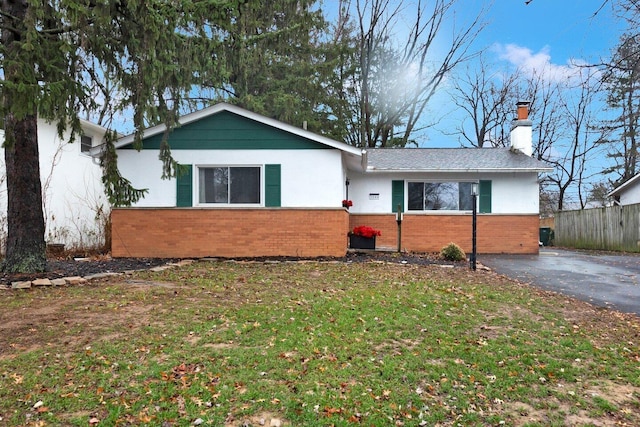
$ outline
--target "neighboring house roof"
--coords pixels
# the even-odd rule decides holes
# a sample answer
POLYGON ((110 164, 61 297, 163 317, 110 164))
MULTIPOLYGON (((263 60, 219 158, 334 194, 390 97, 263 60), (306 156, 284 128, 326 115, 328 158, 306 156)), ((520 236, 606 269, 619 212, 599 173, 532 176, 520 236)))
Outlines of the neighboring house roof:
POLYGON ((370 149, 366 151, 367 163, 367 172, 507 172, 543 172, 554 170, 542 162, 520 153, 516 153, 507 148, 408 148, 404 149, 370 149))
POLYGON ((640 174, 638 174, 633 177, 612 191, 608 194, 607 193, 607 197, 612 197, 619 196, 620 194, 634 186, 634 185, 640 181, 640 174))
MULTIPOLYGON (((180 126, 184 126, 188 124, 213 115, 226 111, 246 118, 281 130, 306 139, 359 156, 361 155, 361 149, 314 133, 253 112, 249 111, 237 106, 225 103, 220 103, 196 112, 182 116, 178 121, 180 126)), ((147 138, 161 134, 167 129, 166 125, 162 124, 144 130, 143 138, 147 138)), ((120 148, 132 144, 134 140, 134 135, 132 134, 122 138, 115 143, 116 148, 120 148)))

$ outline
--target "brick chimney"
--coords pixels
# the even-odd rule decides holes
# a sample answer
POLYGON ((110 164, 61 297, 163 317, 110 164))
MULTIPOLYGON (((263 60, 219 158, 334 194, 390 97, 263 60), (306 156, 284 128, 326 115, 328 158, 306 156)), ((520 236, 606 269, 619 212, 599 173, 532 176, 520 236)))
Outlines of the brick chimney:
POLYGON ((529 119, 529 107, 530 103, 527 101, 521 101, 516 104, 517 108, 517 115, 512 124, 510 136, 510 147, 512 151, 522 153, 528 156, 532 156, 532 123, 529 119))

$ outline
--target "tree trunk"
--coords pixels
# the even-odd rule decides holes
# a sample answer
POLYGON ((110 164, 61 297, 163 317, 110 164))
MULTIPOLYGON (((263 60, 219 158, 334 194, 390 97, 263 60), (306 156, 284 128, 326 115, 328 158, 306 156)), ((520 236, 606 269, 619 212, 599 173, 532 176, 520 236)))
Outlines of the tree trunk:
MULTIPOLYGON (((8 230, 5 260, 2 264, 2 270, 8 273, 24 273, 45 271, 46 261, 44 234, 45 229, 42 205, 37 129, 37 107, 33 104, 26 103, 27 107, 22 109, 19 114, 7 113, 5 119, 5 140, 4 147, 6 170, 7 204, 7 218, 8 230)), ((25 95, 15 91, 15 87, 32 87, 38 84, 32 71, 37 65, 20 65, 24 62, 22 41, 29 4, 26 0, 0 0, 0 7, 6 27, 2 28, 1 37, 5 59, 3 73, 7 87, 2 100, 6 111, 16 111, 8 107, 16 103, 21 106, 19 97, 25 95)))
POLYGON ((6 253, 3 270, 10 273, 42 272, 46 267, 46 260, 44 235, 45 229, 42 205, 42 198, 39 165, 38 140, 37 133, 37 118, 34 114, 15 121, 11 116, 7 117, 5 131, 8 135, 9 143, 5 147, 6 178, 8 202, 7 214, 8 230, 6 253))

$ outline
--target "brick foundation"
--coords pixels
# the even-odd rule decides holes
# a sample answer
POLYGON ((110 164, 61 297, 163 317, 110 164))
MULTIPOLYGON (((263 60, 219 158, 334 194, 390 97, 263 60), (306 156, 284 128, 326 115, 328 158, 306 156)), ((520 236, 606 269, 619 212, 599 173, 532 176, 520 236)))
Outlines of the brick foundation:
POLYGON ((342 256, 346 255, 349 214, 343 209, 209 209, 187 208, 128 208, 113 210, 111 214, 112 228, 112 257, 157 257, 168 258, 290 256, 295 257, 342 256))
MULTIPOLYGON (((443 247, 452 242, 456 243, 467 253, 472 251, 472 215, 417 215, 405 214, 402 224, 402 238, 401 245, 402 249, 415 252, 439 252, 443 247)), ((477 216, 477 252, 486 254, 495 253, 532 254, 538 253, 539 231, 539 215, 510 215, 490 214, 477 216)), ((397 226, 395 215, 375 214, 352 214, 349 219, 351 229, 356 226, 365 225, 381 230, 382 235, 377 238, 377 247, 397 248, 397 226)))
MULTIPOLYGON (((344 256, 347 248, 347 232, 355 226, 366 225, 381 230, 383 236, 377 237, 377 247, 397 248, 397 226, 394 215, 382 214, 350 214, 343 209, 209 209, 187 208, 128 208, 112 210, 112 257, 160 257, 165 258, 289 256, 293 257, 344 256)), ((471 252, 472 215, 417 215, 405 214, 402 226, 402 249, 417 252, 437 252, 452 241, 467 252, 471 252)), ((477 216, 477 253, 503 253, 526 254, 538 253, 539 219, 537 215, 507 215, 492 214, 477 216)))

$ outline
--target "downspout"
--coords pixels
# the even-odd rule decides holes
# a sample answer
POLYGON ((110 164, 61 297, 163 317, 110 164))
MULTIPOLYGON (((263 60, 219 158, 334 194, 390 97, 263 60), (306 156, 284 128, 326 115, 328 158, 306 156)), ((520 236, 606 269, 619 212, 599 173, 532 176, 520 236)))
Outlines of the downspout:
POLYGON ((367 149, 362 149, 361 154, 361 167, 363 172, 366 172, 368 164, 368 154, 366 150, 367 149))

